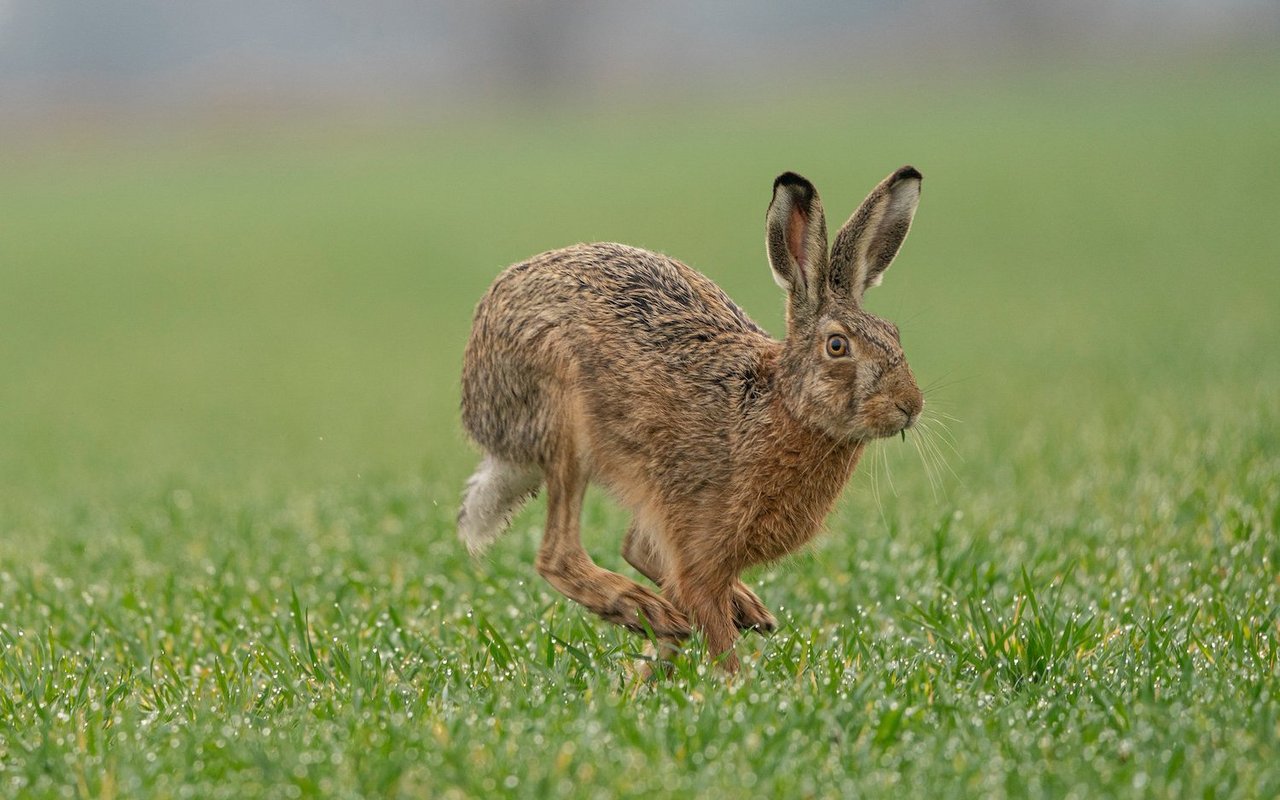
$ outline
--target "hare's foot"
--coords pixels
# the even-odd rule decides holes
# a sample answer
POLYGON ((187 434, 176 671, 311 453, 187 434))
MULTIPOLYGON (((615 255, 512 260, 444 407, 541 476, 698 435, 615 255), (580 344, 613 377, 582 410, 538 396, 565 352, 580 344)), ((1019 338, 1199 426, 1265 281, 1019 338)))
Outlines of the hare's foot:
POLYGON ((662 596, 620 575, 598 567, 581 551, 560 559, 540 558, 538 570, 555 588, 607 621, 641 634, 651 633, 660 640, 674 642, 683 641, 693 632, 688 617, 662 596))
POLYGON ((762 634, 772 633, 777 628, 777 620, 768 610, 757 596, 739 580, 732 589, 732 598, 734 621, 737 628, 743 631, 752 631, 762 634))
POLYGON ((732 585, 719 590, 701 590, 690 593, 688 603, 692 611, 691 616, 704 634, 707 657, 727 673, 734 674, 739 670, 739 660, 734 650, 734 644, 740 635, 733 618, 732 585))
POLYGON ((595 610, 604 619, 639 633, 651 632, 660 642, 677 643, 689 637, 693 631, 688 617, 664 598, 648 589, 623 578, 619 583, 625 582, 606 604, 595 610))

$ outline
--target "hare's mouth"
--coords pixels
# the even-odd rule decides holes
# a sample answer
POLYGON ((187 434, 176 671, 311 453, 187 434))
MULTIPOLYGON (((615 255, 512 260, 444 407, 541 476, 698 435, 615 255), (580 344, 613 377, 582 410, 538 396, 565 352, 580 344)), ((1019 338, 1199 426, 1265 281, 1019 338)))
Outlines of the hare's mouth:
POLYGON ((855 438, 867 439, 886 438, 901 435, 915 426, 921 413, 906 403, 889 400, 885 398, 879 398, 864 404, 863 412, 853 422, 849 435, 855 438))
POLYGON ((914 409, 906 403, 900 402, 895 402, 895 407, 902 415, 904 420, 900 430, 904 435, 906 430, 914 426, 920 415, 920 410, 914 409))

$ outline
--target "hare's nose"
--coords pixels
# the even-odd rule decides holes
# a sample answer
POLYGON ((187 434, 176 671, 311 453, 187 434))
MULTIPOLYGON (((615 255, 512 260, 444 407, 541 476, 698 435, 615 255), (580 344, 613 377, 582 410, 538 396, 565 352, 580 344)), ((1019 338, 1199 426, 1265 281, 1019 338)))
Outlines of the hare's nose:
POLYGON ((899 401, 894 404, 902 413, 906 419, 906 421, 903 427, 905 429, 913 426, 920 413, 922 403, 917 405, 899 401))

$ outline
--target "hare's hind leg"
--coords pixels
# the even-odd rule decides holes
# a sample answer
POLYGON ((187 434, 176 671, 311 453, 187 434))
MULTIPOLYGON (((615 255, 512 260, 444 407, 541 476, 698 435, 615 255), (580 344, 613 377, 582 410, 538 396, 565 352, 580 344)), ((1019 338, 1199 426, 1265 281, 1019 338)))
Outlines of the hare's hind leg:
MULTIPOLYGON (((665 569, 654 534, 642 528, 633 520, 624 538, 622 552, 624 559, 638 571, 661 588, 665 582, 665 569)), ((733 616, 736 627, 744 631, 754 631, 761 634, 774 632, 778 622, 760 600, 741 580, 735 580, 732 589, 733 616)))
POLYGON ((536 466, 515 464, 487 453, 467 483, 457 522, 459 537, 473 555, 479 554, 505 530, 512 516, 526 500, 535 494, 542 479, 541 470, 536 466))
POLYGON ((573 453, 547 470, 548 519, 543 541, 537 557, 537 568, 540 574, 558 590, 608 621, 641 633, 651 630, 660 639, 671 642, 681 641, 691 634, 688 618, 663 597, 623 576, 600 567, 591 560, 580 542, 580 519, 586 479, 573 453))

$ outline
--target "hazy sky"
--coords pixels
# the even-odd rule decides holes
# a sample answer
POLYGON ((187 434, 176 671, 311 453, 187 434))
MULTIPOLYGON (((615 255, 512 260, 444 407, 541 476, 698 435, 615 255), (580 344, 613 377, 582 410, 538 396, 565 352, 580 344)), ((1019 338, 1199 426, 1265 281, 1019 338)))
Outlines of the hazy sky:
POLYGON ((539 0, 403 1, 239 0, 199 3, 147 0, 0 0, 0 115, 18 115, 64 104, 196 105, 210 98, 302 96, 319 102, 325 99, 429 103, 433 100, 552 95, 583 99, 607 92, 745 81, 759 75, 856 66, 884 74, 930 66, 998 62, 1193 58, 1233 49, 1275 49, 1280 38, 1280 2, 1269 0, 1095 0, 1074 3, 1007 0, 795 0, 786 4, 756 0, 729 2, 539 0))

